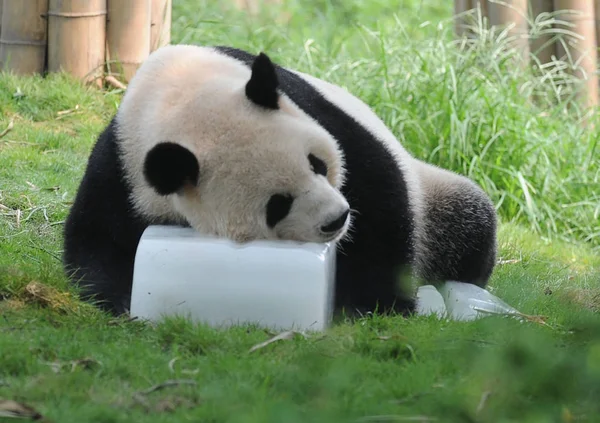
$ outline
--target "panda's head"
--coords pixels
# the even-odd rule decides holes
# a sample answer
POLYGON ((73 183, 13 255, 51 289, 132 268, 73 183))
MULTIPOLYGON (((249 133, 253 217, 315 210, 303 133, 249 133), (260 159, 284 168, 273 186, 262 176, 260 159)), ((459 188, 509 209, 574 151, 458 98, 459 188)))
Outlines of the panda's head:
POLYGON ((241 242, 257 239, 275 239, 308 242, 325 242, 339 240, 346 234, 351 220, 349 204, 340 191, 344 177, 343 156, 332 136, 277 91, 278 81, 274 65, 265 54, 256 57, 251 69, 233 66, 230 61, 220 64, 221 56, 213 56, 211 75, 216 71, 222 71, 221 77, 204 78, 204 82, 195 87, 181 90, 173 108, 155 118, 169 120, 170 125, 156 125, 156 142, 150 145, 143 159, 142 172, 147 195, 154 195, 201 233, 223 236, 241 242))

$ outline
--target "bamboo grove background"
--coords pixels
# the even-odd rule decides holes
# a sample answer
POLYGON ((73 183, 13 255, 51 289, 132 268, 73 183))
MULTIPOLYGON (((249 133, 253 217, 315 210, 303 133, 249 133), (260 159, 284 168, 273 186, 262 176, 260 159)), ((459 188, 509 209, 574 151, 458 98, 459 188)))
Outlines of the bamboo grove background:
POLYGON ((600 41, 600 0, 454 0, 455 30, 458 37, 476 37, 482 29, 496 28, 496 33, 504 32, 504 36, 511 39, 515 47, 534 69, 544 70, 558 63, 569 65, 569 73, 576 77, 583 85, 578 94, 580 104, 585 108, 597 106, 599 101, 598 62, 598 41, 600 41))
POLYGON ((65 71, 89 83, 100 85, 107 80, 113 84, 122 85, 119 81, 128 82, 140 64, 152 51, 170 42, 172 0, 0 0, 0 69, 20 74, 26 74, 65 71))
MULTIPOLYGON (((152 51, 170 42, 172 0, 0 0, 0 69, 20 74, 26 74, 65 71, 88 83, 100 86, 106 82, 121 87, 129 81, 138 67, 152 51)), ((584 106, 598 106, 599 89, 598 78, 598 42, 600 38, 600 0, 454 0, 455 30, 457 38, 478 36, 478 28, 497 28, 511 38, 524 57, 532 57, 532 67, 542 68, 556 60, 567 58, 573 65, 571 73, 583 82, 584 88, 579 95, 584 106)), ((285 0, 229 0, 253 14, 264 3, 279 3, 285 0)))

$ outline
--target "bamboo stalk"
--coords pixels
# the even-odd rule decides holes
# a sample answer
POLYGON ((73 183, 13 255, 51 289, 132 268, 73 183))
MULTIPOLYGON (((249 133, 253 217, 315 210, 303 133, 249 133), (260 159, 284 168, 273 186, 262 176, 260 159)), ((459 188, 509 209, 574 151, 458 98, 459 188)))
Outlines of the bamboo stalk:
POLYGON ((0 68, 19 74, 42 74, 45 67, 47 36, 47 22, 44 17, 48 10, 48 0, 19 0, 3 2, 2 13, 2 22, 0 36, 0 68))
MULTIPOLYGON (((600 0, 594 0, 594 12, 596 35, 596 47, 599 47, 597 43, 600 43, 600 0)), ((600 61, 600 57, 598 60, 600 61)))
POLYGON ((53 72, 65 71, 86 82, 101 86, 105 51, 106 29, 106 0, 51 0, 48 15, 48 71, 53 72))
POLYGON ((465 16, 457 16, 472 9, 472 4, 471 0, 454 0, 454 12, 455 16, 454 19, 455 31, 456 35, 460 38, 467 34, 468 32, 467 26, 468 22, 465 16))
POLYGON ((121 70, 122 79, 129 82, 141 64, 148 56, 150 52, 151 32, 151 15, 152 7, 151 0, 108 0, 107 41, 107 58, 111 64, 117 62, 121 70))
MULTIPOLYGON (((0 38, 1 36, 2 20, 2 14, 3 4, 3 0, 0 0, 0 38)), ((0 70, 1 68, 1 63, 0 65, 0 70)))
POLYGON ((523 58, 527 58, 529 51, 529 43, 527 38, 528 28, 527 20, 528 4, 527 0, 488 0, 488 7, 491 26, 503 27, 512 26, 509 30, 508 36, 512 38, 513 46, 522 53, 523 58))
MULTIPOLYGON (((547 33, 545 34, 540 34, 533 37, 530 41, 530 49, 537 59, 542 65, 552 61, 552 56, 556 54, 556 49, 555 44, 552 40, 552 34, 547 33)), ((534 20, 543 13, 552 13, 554 9, 554 5, 553 0, 530 0, 531 4, 532 20, 534 20)), ((544 26, 543 30, 548 31, 551 27, 549 26, 544 26)))
POLYGON ((598 105, 598 97, 599 91, 597 74, 598 58, 596 41, 595 8, 594 2, 587 0, 554 0, 554 6, 555 10, 571 10, 578 13, 561 14, 560 19, 569 22, 575 26, 567 28, 578 34, 581 39, 566 35, 564 41, 557 45, 557 52, 561 58, 568 54, 571 58, 570 63, 578 64, 578 69, 572 73, 583 80, 585 84, 585 89, 580 92, 579 99, 584 107, 592 107, 598 105))
POLYGON ((154 51, 159 48, 169 44, 171 39, 172 4, 172 0, 152 0, 151 23, 151 33, 150 52, 154 51))

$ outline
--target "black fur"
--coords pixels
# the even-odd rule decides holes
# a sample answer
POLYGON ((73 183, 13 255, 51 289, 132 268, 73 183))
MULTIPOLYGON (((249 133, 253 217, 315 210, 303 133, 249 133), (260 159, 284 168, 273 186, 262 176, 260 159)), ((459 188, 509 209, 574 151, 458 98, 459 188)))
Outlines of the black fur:
POLYGON ((309 154, 308 158, 314 172, 314 173, 325 176, 327 175, 327 167, 324 161, 318 158, 314 155, 313 154, 309 154))
MULTIPOLYGON (((65 224, 64 243, 64 258, 65 269, 71 280, 81 286, 82 299, 93 299, 102 308, 114 314, 125 313, 129 307, 133 272, 133 265, 138 242, 144 230, 151 223, 136 214, 129 201, 130 189, 124 181, 115 132, 115 123, 114 118, 100 136, 91 153, 85 173, 65 224)), ((178 222, 153 222, 172 225, 178 222)))
POLYGON ((144 164, 144 176, 151 186, 155 189, 157 193, 164 196, 177 192, 186 184, 197 184, 199 176, 199 164, 196 158, 192 152, 181 145, 169 142, 164 142, 156 145, 148 152, 144 164))
POLYGON ((279 108, 278 103, 278 95, 277 91, 278 85, 278 81, 274 66, 267 54, 261 53, 255 59, 251 67, 252 71, 250 80, 247 82, 245 91, 248 98, 256 104, 266 108, 275 110, 279 108))

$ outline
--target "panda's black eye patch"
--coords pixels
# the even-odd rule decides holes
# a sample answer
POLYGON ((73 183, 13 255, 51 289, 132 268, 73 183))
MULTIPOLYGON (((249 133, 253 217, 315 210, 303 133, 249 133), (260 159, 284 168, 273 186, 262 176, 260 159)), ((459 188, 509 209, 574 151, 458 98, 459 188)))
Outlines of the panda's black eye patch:
POLYGON ((268 202, 267 207, 266 215, 267 225, 271 228, 275 226, 279 222, 285 218, 288 215, 294 200, 292 196, 288 194, 276 194, 272 195, 268 202))
POLYGON ((324 161, 318 158, 314 155, 309 153, 308 158, 309 162, 314 173, 325 176, 327 175, 327 167, 324 161))

